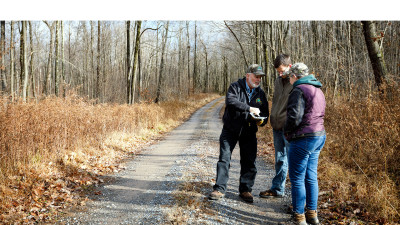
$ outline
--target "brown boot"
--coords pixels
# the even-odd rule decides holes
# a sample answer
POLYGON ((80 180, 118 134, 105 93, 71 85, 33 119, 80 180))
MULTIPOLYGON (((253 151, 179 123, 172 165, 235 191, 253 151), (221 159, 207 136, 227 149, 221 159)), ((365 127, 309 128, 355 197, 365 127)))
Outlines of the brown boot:
POLYGON ((309 210, 307 209, 305 214, 307 223, 314 225, 320 224, 319 223, 319 221, 317 215, 317 211, 315 210, 309 210))
POLYGON ((253 203, 253 197, 251 193, 249 192, 241 192, 239 196, 245 201, 251 203, 253 203))
POLYGON ((224 197, 224 194, 222 192, 215 190, 214 191, 210 193, 209 198, 209 199, 214 200, 218 200, 223 197, 224 197))
POLYGON ((306 214, 302 214, 294 213, 294 221, 296 225, 307 225, 305 215, 306 214))
POLYGON ((263 198, 283 198, 283 196, 282 195, 278 195, 275 191, 271 190, 268 190, 260 192, 259 196, 263 198))

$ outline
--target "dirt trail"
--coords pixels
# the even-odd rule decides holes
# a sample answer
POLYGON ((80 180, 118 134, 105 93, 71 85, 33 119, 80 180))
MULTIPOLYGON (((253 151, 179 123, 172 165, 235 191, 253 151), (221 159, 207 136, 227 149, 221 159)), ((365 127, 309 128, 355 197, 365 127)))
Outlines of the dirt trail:
MULTIPOLYGON (((171 222, 171 215, 174 215, 176 208, 172 207, 175 203, 174 194, 182 182, 208 183, 208 187, 203 189, 201 194, 206 197, 211 189, 212 179, 215 179, 216 164, 218 160, 219 148, 218 142, 223 122, 219 118, 219 112, 224 103, 224 98, 219 98, 201 108, 186 122, 167 135, 165 139, 149 147, 133 160, 127 163, 125 171, 109 176, 113 181, 97 189, 103 194, 93 197, 84 211, 76 212, 67 218, 62 219, 61 224, 165 224, 171 222)), ((284 224, 291 218, 285 212, 289 199, 260 199, 257 194, 269 186, 274 173, 270 165, 266 165, 260 158, 257 162, 258 173, 253 191, 255 198, 254 204, 249 204, 240 200, 238 196, 238 184, 240 168, 239 149, 235 148, 232 158, 230 177, 226 197, 218 201, 211 201, 209 205, 211 213, 201 215, 202 212, 197 209, 185 211, 186 222, 195 224, 284 224)))

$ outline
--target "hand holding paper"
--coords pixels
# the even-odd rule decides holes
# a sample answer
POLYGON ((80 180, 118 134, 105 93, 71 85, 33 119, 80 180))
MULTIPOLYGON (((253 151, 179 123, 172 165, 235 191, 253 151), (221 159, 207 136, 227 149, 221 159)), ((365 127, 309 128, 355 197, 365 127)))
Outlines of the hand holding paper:
POLYGON ((253 115, 259 116, 260 113, 260 109, 254 107, 250 107, 250 114, 255 114, 253 115))

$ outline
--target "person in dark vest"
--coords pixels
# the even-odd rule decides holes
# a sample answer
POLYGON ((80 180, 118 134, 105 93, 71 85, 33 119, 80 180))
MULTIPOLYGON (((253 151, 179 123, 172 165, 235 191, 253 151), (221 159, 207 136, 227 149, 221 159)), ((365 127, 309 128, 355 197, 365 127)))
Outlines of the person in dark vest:
POLYGON ((289 96, 287 107, 287 116, 283 131, 286 138, 290 145, 288 153, 289 171, 289 176, 291 184, 292 202, 295 222, 300 225, 313 224, 320 224, 317 216, 318 188, 317 171, 319 154, 324 145, 326 137, 324 122, 325 108, 326 104, 324 95, 321 89, 322 85, 313 75, 308 73, 308 67, 302 63, 296 63, 289 69, 290 83, 294 86, 289 96))
POLYGON ((260 87, 261 78, 265 75, 261 66, 254 64, 248 68, 245 77, 238 80, 230 85, 226 95, 225 104, 226 106, 223 117, 223 126, 219 141, 220 141, 220 149, 219 160, 217 164, 217 171, 216 182, 211 193, 208 197, 213 200, 217 200, 225 196, 227 188, 227 184, 229 177, 229 171, 232 152, 238 141, 240 149, 240 162, 241 168, 240 173, 239 196, 246 202, 253 202, 252 189, 255 179, 257 171, 255 163, 257 154, 257 142, 256 133, 258 130, 258 126, 265 126, 269 115, 268 104, 264 91, 260 87), (251 114, 258 116, 264 117, 264 119, 254 120, 251 114))

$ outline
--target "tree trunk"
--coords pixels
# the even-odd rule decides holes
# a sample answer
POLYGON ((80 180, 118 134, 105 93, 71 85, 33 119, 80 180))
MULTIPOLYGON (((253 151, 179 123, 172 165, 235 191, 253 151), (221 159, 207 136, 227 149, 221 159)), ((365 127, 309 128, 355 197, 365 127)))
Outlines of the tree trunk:
POLYGON ((31 90, 32 88, 32 92, 29 89, 29 93, 33 93, 32 94, 33 97, 37 96, 35 94, 35 81, 33 71, 34 63, 34 59, 35 53, 33 49, 33 42, 32 29, 32 25, 30 20, 29 22, 29 30, 30 48, 30 61, 29 74, 31 79, 31 83, 29 86, 31 90))
POLYGON ((155 101, 155 103, 158 103, 160 100, 161 90, 162 86, 163 74, 164 63, 164 59, 166 44, 168 36, 168 31, 169 21, 167 21, 167 23, 165 27, 165 34, 163 38, 162 47, 161 57, 160 68, 160 72, 158 84, 156 96, 155 101))
POLYGON ((52 59, 53 41, 53 35, 54 21, 51 25, 46 21, 43 22, 48 26, 48 27, 50 31, 50 40, 49 53, 47 67, 47 74, 45 79, 44 80, 43 94, 49 95, 51 90, 51 81, 52 59))
POLYGON ((97 50, 97 65, 96 88, 96 98, 99 99, 100 95, 100 65, 101 67, 100 60, 101 52, 100 48, 101 44, 101 23, 102 22, 98 21, 98 33, 97 50))
POLYGON ((131 98, 132 99, 131 103, 132 105, 135 101, 134 100, 135 95, 136 77, 136 72, 138 61, 138 56, 140 45, 140 39, 141 25, 142 21, 139 20, 138 22, 137 20, 136 36, 135 44, 134 55, 132 71, 132 79, 131 84, 132 82, 131 91, 132 89, 131 98))
POLYGON ((59 55, 59 21, 56 21, 56 28, 55 45, 55 62, 54 69, 55 75, 54 73, 55 85, 55 95, 58 96, 59 96, 59 88, 60 84, 59 71, 58 63, 59 55))
POLYGON ((187 49, 188 65, 187 63, 188 67, 188 96, 190 96, 190 88, 191 90, 190 83, 190 47, 189 30, 189 21, 186 22, 187 34, 187 49))
POLYGON ((0 60, 1 58, 0 65, 0 77, 1 81, 0 94, 1 92, 2 91, 6 91, 7 87, 5 72, 5 59, 4 61, 5 55, 5 50, 6 52, 5 43, 5 21, 0 21, 1 30, 0 49, 0 60))
POLYGON ((193 65, 194 63, 193 70, 193 93, 195 93, 195 92, 198 87, 198 82, 197 65, 197 23, 195 20, 195 30, 194 37, 195 41, 194 44, 194 60, 193 65))
POLYGON ((64 25, 62 20, 60 25, 61 29, 61 62, 61 84, 63 95, 64 98, 66 95, 65 85, 66 81, 65 74, 64 57, 64 25))
POLYGON ((369 55, 369 56, 372 66, 375 79, 375 82, 379 88, 384 83, 386 78, 387 72, 383 57, 382 58, 382 53, 377 41, 381 38, 381 36, 377 36, 376 32, 375 23, 372 21, 362 21, 364 37, 365 39, 369 55))
POLYGON ((129 73, 130 73, 130 63, 131 65, 130 58, 130 21, 126 21, 126 35, 127 33, 126 40, 126 74, 127 90, 126 88, 127 94, 127 104, 131 103, 130 102, 130 87, 131 89, 129 73))
POLYGON ((24 66, 23 73, 24 78, 23 89, 23 101, 26 102, 27 100, 27 95, 28 77, 28 72, 27 53, 27 42, 26 38, 27 23, 26 21, 22 21, 22 37, 23 47, 22 45, 23 51, 23 68, 24 66))
POLYGON ((259 33, 260 35, 259 29, 259 25, 257 20, 255 23, 255 39, 256 37, 255 43, 256 41, 255 45, 256 55, 256 59, 255 63, 258 64, 260 64, 259 49, 259 33))
POLYGON ((10 30, 10 77, 11 81, 10 87, 11 85, 11 90, 12 101, 14 102, 15 95, 14 90, 14 54, 15 49, 14 46, 14 23, 15 22, 11 21, 10 30))

